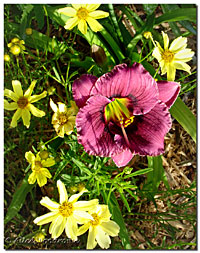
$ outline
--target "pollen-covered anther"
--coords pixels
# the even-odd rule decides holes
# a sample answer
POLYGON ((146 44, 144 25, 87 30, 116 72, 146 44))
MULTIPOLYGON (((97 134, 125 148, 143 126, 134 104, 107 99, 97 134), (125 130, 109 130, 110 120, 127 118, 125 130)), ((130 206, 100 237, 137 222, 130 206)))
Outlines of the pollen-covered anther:
POLYGON ((72 203, 66 202, 64 202, 60 205, 59 210, 60 214, 65 217, 69 217, 73 212, 73 207, 72 203))
POLYGON ((164 61, 169 63, 173 60, 174 56, 174 53, 168 50, 165 50, 162 55, 162 57, 164 61))
POLYGON ((88 16, 88 12, 86 8, 82 8, 82 6, 77 12, 77 14, 78 18, 86 20, 88 16))
POLYGON ((24 109, 28 104, 28 99, 24 97, 22 97, 18 99, 17 103, 19 107, 19 108, 24 109))
POLYGON ((95 213, 91 214, 91 216, 92 216, 94 220, 92 220, 90 221, 93 226, 95 226, 99 225, 100 221, 100 220, 97 214, 95 213))
POLYGON ((131 116, 130 118, 125 120, 123 119, 120 120, 120 124, 122 124, 125 128, 131 124, 132 122, 133 124, 134 118, 136 116, 131 116))

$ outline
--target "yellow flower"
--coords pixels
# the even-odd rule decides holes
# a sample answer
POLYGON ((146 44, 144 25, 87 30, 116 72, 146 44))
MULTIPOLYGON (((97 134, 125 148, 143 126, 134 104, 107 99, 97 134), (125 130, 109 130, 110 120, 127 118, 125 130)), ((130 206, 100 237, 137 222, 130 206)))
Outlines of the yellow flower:
POLYGON ((42 117, 45 116, 45 112, 38 109, 34 106, 31 104, 47 96, 47 92, 45 91, 39 95, 35 95, 31 96, 31 95, 36 83, 36 81, 32 81, 30 86, 24 94, 22 89, 21 84, 18 80, 13 80, 12 83, 13 88, 14 92, 8 89, 5 89, 4 94, 5 97, 11 98, 14 102, 9 103, 8 101, 4 99, 4 108, 7 110, 17 110, 14 114, 10 125, 11 127, 15 127, 17 126, 17 122, 22 116, 23 123, 28 129, 30 125, 30 122, 31 116, 30 111, 34 116, 38 117, 42 117))
POLYGON ((119 228, 118 224, 113 221, 110 220, 111 215, 110 213, 107 205, 99 205, 96 207, 96 211, 95 209, 90 211, 89 212, 93 218, 93 220, 86 220, 85 218, 85 224, 78 229, 78 233, 77 234, 78 236, 83 234, 89 229, 87 244, 87 249, 94 249, 98 243, 101 248, 104 249, 110 248, 109 247, 111 243, 110 236, 117 236, 119 232, 120 228, 119 228))
POLYGON ((10 52, 14 55, 19 55, 21 51, 21 50, 25 50, 25 47, 23 45, 26 43, 22 40, 17 39, 19 38, 13 38, 9 44, 8 45, 9 49, 10 47, 10 52))
POLYGON ((53 239, 57 238, 63 233, 64 229, 67 236, 74 241, 78 240, 77 239, 78 223, 82 222, 82 220, 89 219, 93 219, 91 215, 86 212, 94 208, 98 203, 98 199, 94 199, 89 201, 77 201, 79 198, 85 191, 73 195, 69 198, 64 184, 58 179, 57 185, 60 197, 59 203, 56 202, 49 199, 49 197, 43 197, 39 204, 44 206, 50 210, 50 212, 41 216, 36 218, 34 221, 37 225, 42 225, 52 222, 49 228, 49 232, 53 239))
POLYGON ((64 103, 58 102, 58 106, 54 103, 52 99, 50 99, 50 105, 54 113, 52 117, 52 123, 58 136, 62 137, 63 138, 65 133, 69 136, 72 132, 74 128, 75 122, 76 117, 73 115, 76 115, 76 111, 75 108, 71 107, 72 108, 67 108, 67 107, 64 103))
POLYGON ((154 50, 152 55, 157 59, 160 65, 162 73, 160 74, 165 75, 163 74, 167 73, 167 80, 170 81, 174 81, 175 77, 176 69, 187 71, 189 74, 190 72, 190 66, 185 63, 191 60, 194 53, 191 49, 186 48, 187 46, 187 38, 181 36, 173 40, 169 48, 169 40, 168 35, 163 32, 162 33, 164 43, 164 47, 163 49, 160 45, 156 40, 156 45, 157 45, 154 50))
POLYGON ((33 237, 35 241, 39 243, 43 242, 45 238, 45 234, 43 232, 39 232, 33 237))
POLYGON ((37 179, 37 182, 40 187, 44 186, 47 182, 47 178, 51 178, 52 177, 48 169, 46 169, 46 167, 50 167, 54 165, 55 163, 55 162, 54 158, 51 157, 44 160, 45 159, 41 159, 40 152, 37 153, 36 156, 30 151, 25 153, 25 157, 27 160, 31 165, 32 172, 29 177, 28 180, 29 184, 34 184, 37 179))
POLYGON ((95 19, 99 19, 104 18, 109 16, 109 13, 99 10, 95 10, 101 5, 99 4, 72 4, 72 7, 68 7, 62 8, 58 10, 59 13, 63 13, 64 15, 72 17, 67 21, 65 25, 65 29, 69 29, 70 30, 77 25, 82 34, 86 34, 87 32, 87 23, 88 23, 91 29, 95 32, 101 31, 103 29, 102 25, 95 19))
POLYGON ((9 62, 10 60, 10 56, 8 54, 4 54, 4 61, 9 62))

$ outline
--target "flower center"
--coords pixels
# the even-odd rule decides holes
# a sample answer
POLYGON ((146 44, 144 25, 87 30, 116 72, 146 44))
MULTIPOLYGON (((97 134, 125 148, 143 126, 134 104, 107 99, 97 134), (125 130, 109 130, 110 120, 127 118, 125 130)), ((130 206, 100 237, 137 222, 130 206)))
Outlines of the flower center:
POLYGON ((73 207, 72 203, 70 203, 66 201, 67 202, 63 202, 59 207, 59 211, 61 215, 65 217, 69 217, 73 212, 73 207))
POLYGON ((174 53, 170 52, 172 51, 167 50, 163 52, 162 57, 165 62, 169 63, 173 60, 174 56, 174 53))
POLYGON ((82 8, 82 7, 77 11, 77 15, 79 19, 83 19, 86 20, 88 16, 88 12, 86 8, 82 8))
POLYGON ((123 127, 126 127, 132 123, 134 119, 134 116, 131 116, 131 114, 128 108, 127 108, 129 103, 129 99, 125 98, 115 98, 112 102, 105 106, 105 119, 107 123, 112 120, 112 121, 116 122, 119 126, 123 125, 123 127))
POLYGON ((19 107, 19 108, 24 109, 28 104, 29 103, 27 98, 23 97, 22 97, 18 99, 17 103, 19 107))
POLYGON ((94 220, 91 220, 90 223, 94 226, 95 226, 99 225, 100 221, 100 220, 97 214, 95 213, 91 214, 91 216, 92 216, 94 220))
POLYGON ((61 125, 65 124, 68 120, 68 119, 67 115, 62 113, 61 115, 60 113, 59 120, 59 121, 61 125))
POLYGON ((40 161, 35 161, 35 165, 34 170, 35 172, 39 172, 42 167, 42 165, 40 161))

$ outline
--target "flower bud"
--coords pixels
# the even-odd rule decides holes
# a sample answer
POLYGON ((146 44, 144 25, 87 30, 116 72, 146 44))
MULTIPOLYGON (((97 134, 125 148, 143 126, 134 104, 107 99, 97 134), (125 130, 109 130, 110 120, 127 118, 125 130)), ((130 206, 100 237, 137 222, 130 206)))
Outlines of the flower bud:
POLYGON ((40 155, 41 159, 45 160, 46 159, 49 157, 49 152, 46 150, 42 150, 44 151, 40 152, 40 155))
POLYGON ((32 35, 33 31, 32 28, 26 28, 25 33, 28 35, 32 35))
POLYGON ((145 31, 143 34, 143 36, 147 39, 151 39, 152 35, 152 33, 148 31, 145 31))
POLYGON ((80 182, 77 186, 79 192, 80 192, 85 189, 85 184, 82 182, 80 182))
POLYGON ((10 56, 8 54, 4 54, 4 61, 9 62, 10 60, 10 56))
POLYGON ((96 63, 97 65, 101 66, 105 64, 107 60, 107 57, 103 48, 100 46, 93 44, 91 48, 91 55, 93 59, 96 63))
POLYGON ((21 51, 20 47, 16 45, 15 45, 10 48, 10 52, 14 55, 19 55, 21 51))
POLYGON ((34 240, 39 243, 43 242, 45 238, 45 234, 43 232, 39 232, 34 236, 34 240))
POLYGON ((78 189, 77 186, 74 185, 74 186, 69 187, 68 192, 69 190, 69 193, 73 194, 77 192, 78 189))

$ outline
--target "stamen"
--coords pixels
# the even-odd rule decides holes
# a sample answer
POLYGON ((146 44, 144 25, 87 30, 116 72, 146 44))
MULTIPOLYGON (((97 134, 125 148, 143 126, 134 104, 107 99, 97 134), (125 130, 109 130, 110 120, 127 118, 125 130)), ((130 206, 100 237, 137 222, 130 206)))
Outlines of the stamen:
POLYGON ((28 99, 24 97, 20 97, 17 102, 17 103, 19 107, 19 108, 24 109, 28 104, 28 99))
POLYGON ((129 146, 127 147, 130 147, 130 143, 128 139, 128 137, 126 133, 125 129, 123 125, 123 121, 121 118, 120 124, 122 131, 123 135, 127 145, 129 146))
POLYGON ((77 15, 79 19, 83 19, 86 20, 88 16, 88 12, 86 8, 82 8, 82 7, 77 11, 77 15))
POLYGON ((166 50, 165 50, 162 55, 163 60, 168 63, 169 63, 173 60, 174 56, 174 53, 170 52, 172 51, 166 50))
POLYGON ((97 214, 95 213, 91 214, 91 216, 92 216, 94 220, 91 220, 90 222, 93 226, 97 226, 100 222, 100 220, 97 214))
POLYGON ((59 206, 59 211, 61 215, 65 217, 69 217, 73 212, 73 207, 72 203, 67 202, 63 202, 62 205, 59 206))

